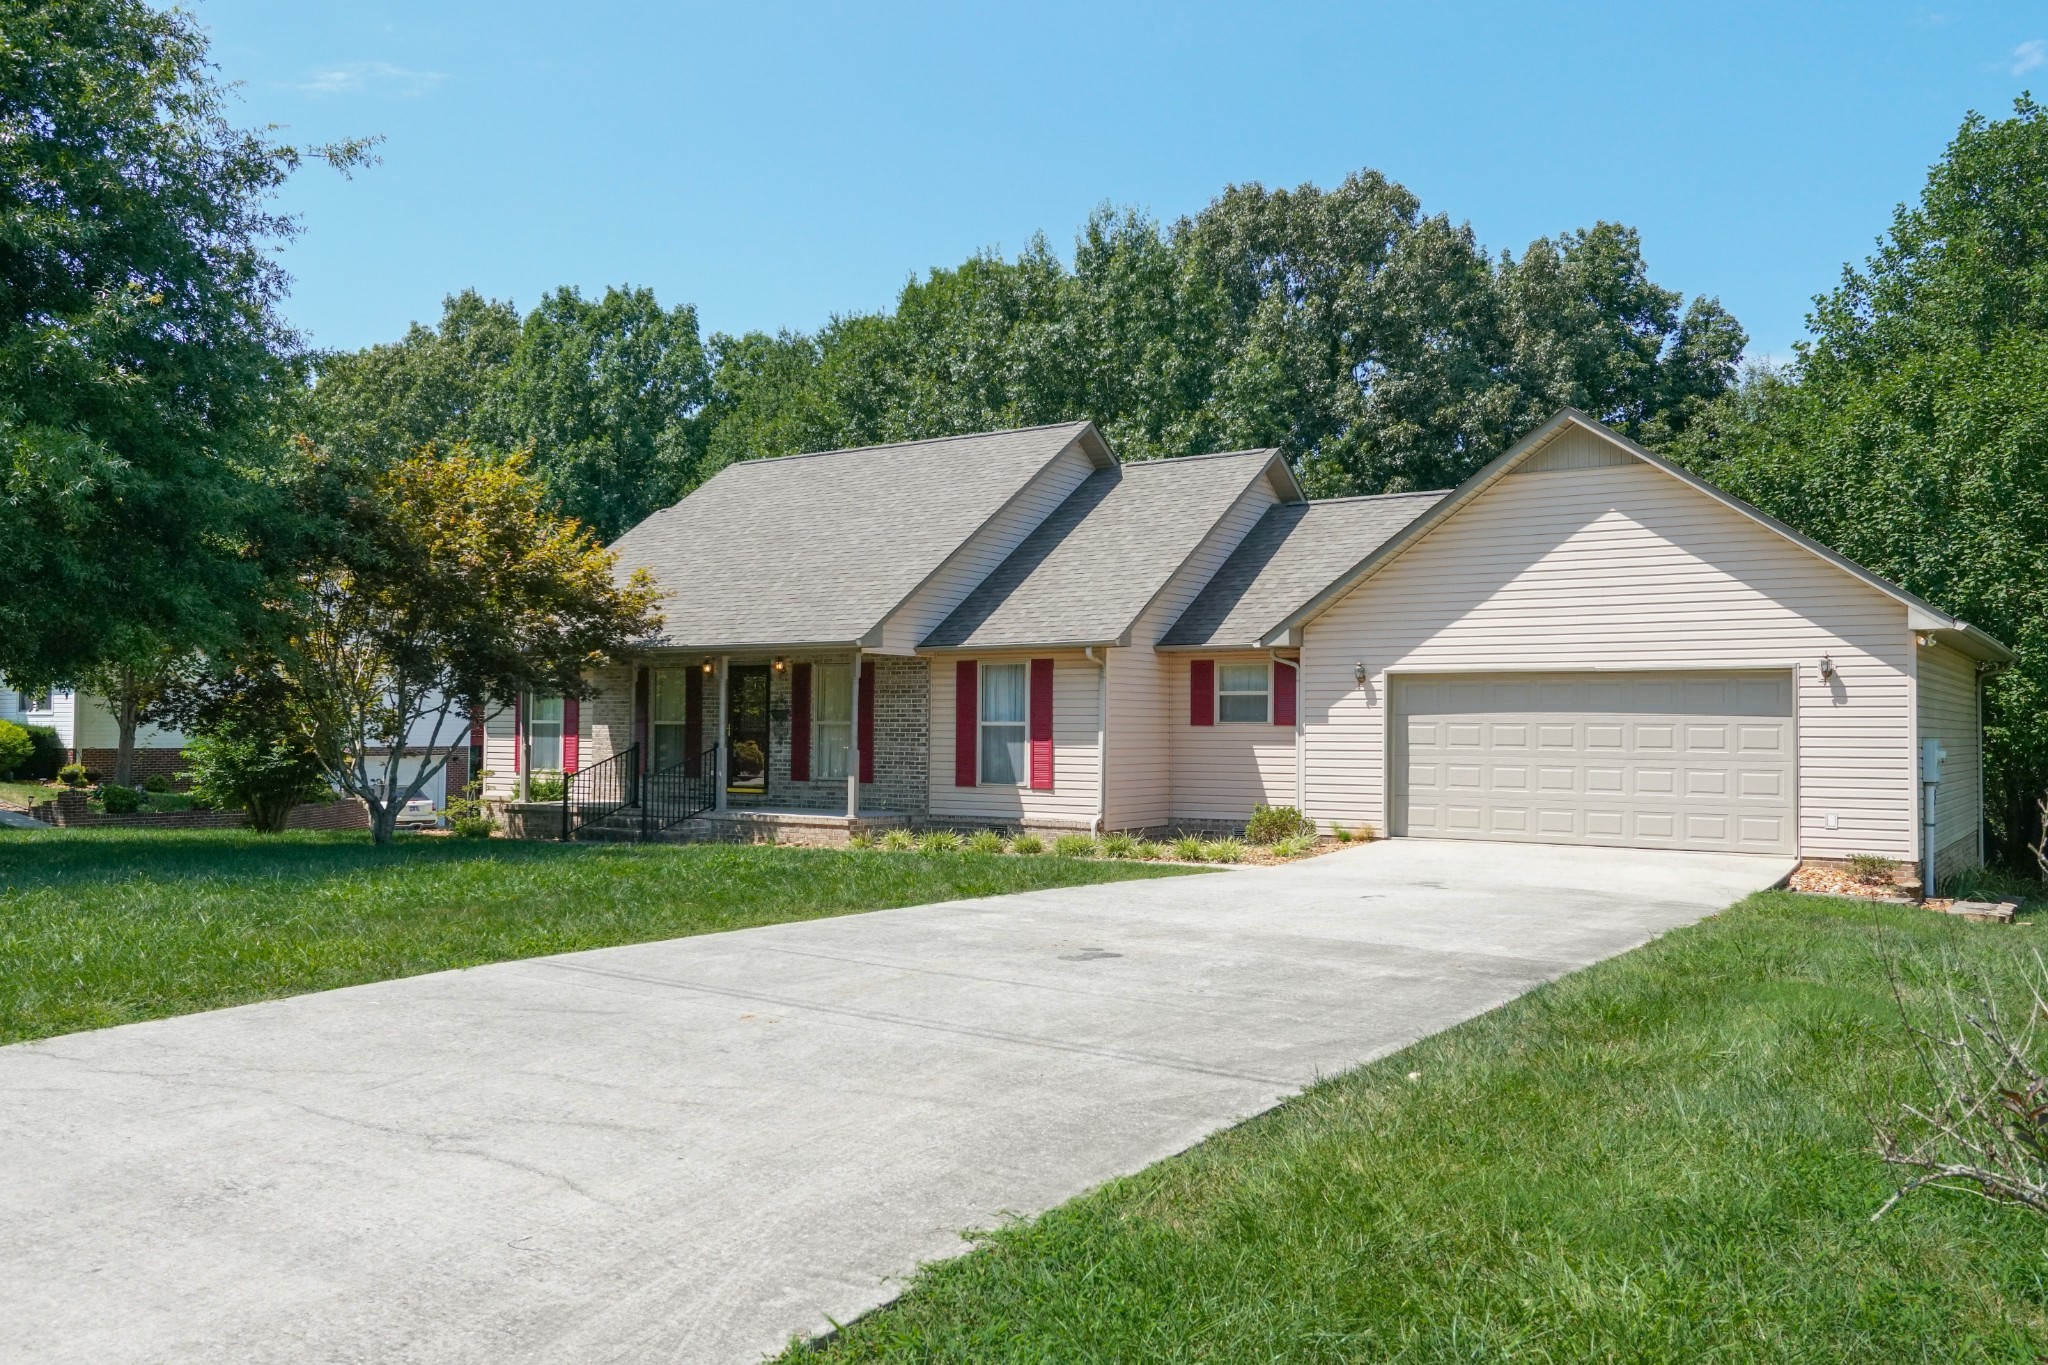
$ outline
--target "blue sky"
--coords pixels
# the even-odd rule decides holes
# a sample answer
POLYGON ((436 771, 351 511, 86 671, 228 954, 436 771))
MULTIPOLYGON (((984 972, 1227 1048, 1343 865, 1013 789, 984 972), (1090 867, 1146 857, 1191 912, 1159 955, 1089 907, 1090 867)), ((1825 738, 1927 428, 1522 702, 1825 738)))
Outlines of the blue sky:
POLYGON ((348 181, 315 167, 283 199, 306 227, 284 256, 296 281, 287 312, 318 345, 351 347, 394 338, 464 285, 527 305, 553 285, 651 285, 665 303, 696 303, 706 331, 815 327, 832 314, 886 308, 907 276, 990 247, 1013 252, 1041 229, 1063 250, 1095 204, 1136 204, 1167 220, 1197 210, 1229 182, 1333 184, 1358 167, 1379 168, 1498 250, 1606 218, 1639 227, 1654 278, 1674 289, 1718 295, 1750 330, 1753 354, 1788 355, 1812 296, 1864 255, 1971 108, 1997 116, 2030 84, 2048 93, 2048 12, 2035 5, 1760 4, 1630 5, 1390 3, 987 6, 632 3, 628 0, 374 0, 282 5, 273 0, 187 0, 212 35, 222 77, 243 83, 241 117, 286 125, 295 140, 381 133, 383 162, 348 181))

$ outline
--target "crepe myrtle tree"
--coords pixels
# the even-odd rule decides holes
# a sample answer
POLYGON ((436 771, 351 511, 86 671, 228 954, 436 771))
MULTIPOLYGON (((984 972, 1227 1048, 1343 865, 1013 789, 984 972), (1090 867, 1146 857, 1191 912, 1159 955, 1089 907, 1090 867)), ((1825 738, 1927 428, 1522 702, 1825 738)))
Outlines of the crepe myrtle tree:
POLYGON ((585 671, 660 627, 655 588, 642 571, 621 582, 612 555, 582 523, 550 511, 546 492, 521 455, 487 456, 461 445, 430 447, 355 479, 315 456, 340 531, 332 555, 300 577, 289 609, 295 616, 288 665, 308 732, 335 785, 366 802, 376 842, 391 840, 398 812, 442 770, 457 746, 467 742, 467 717, 528 692, 588 696, 585 671), (404 753, 422 760, 410 781, 399 780, 404 753))

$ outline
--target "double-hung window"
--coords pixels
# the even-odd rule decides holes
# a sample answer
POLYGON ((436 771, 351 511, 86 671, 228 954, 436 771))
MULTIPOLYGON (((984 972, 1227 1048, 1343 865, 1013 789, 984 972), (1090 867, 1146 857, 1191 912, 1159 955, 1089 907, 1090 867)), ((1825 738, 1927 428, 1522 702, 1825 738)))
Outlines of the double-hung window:
POLYGON ((564 704, 561 696, 529 698, 528 728, 532 767, 535 772, 558 772, 562 769, 564 704))
POLYGON ((1221 664, 1216 671, 1217 679, 1218 719, 1223 722, 1267 723, 1270 716, 1270 670, 1266 663, 1252 664, 1221 664))
POLYGON ((847 778, 853 725, 852 672, 848 664, 820 663, 812 666, 812 759, 811 774, 814 779, 843 779, 847 778))
POLYGON ((659 771, 680 763, 688 756, 685 751, 688 726, 689 674, 684 668, 662 668, 651 671, 652 694, 650 719, 653 769, 659 771))
POLYGON ((984 785, 1023 785, 1027 769, 1028 666, 1024 663, 983 664, 980 669, 980 782, 984 785))

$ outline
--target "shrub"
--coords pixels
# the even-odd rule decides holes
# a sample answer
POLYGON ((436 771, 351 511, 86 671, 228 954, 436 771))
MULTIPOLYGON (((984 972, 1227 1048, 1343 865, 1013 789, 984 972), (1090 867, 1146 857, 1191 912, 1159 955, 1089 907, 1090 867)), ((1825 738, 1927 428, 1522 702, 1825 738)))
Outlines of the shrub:
POLYGON ((966 840, 965 847, 968 852, 984 855, 1003 853, 1005 845, 1002 835, 993 829, 985 829, 977 832, 966 840))
POLYGON ((1128 833, 1118 832, 1107 835, 1102 841, 1101 850, 1104 856, 1115 859, 1126 859, 1135 856, 1137 847, 1137 839, 1128 833))
POLYGON ((136 789, 115 785, 107 785, 101 789, 99 794, 104 810, 110 814, 132 814, 141 810, 143 803, 143 794, 136 789))
POLYGON ((1297 858, 1314 852, 1318 846, 1318 841, 1313 835, 1298 834, 1276 841, 1270 848, 1273 853, 1282 858, 1297 858))
POLYGON ((1342 826, 1336 826, 1333 830, 1333 836, 1338 843, 1342 844, 1350 842, 1353 838, 1352 831, 1342 826))
POLYGON ((1053 845, 1054 856, 1079 858, 1094 857, 1097 852, 1097 842, 1091 835, 1072 833, 1058 836, 1053 845))
POLYGON ((1285 838, 1313 832, 1313 825, 1299 810, 1291 806, 1273 806, 1259 805, 1254 807, 1245 829, 1245 838, 1255 844, 1273 844, 1285 838))
POLYGON ((1160 844, 1152 841, 1141 841, 1135 846, 1134 855, 1137 859, 1148 860, 1156 860, 1163 856, 1164 850, 1160 844))
POLYGON ((922 851, 931 854, 949 854, 959 852, 963 846, 963 841, 957 833, 949 830, 935 830, 925 835, 922 841, 922 851))
POLYGON ((65 748, 55 728, 39 725, 22 726, 34 746, 32 756, 16 769, 16 775, 25 780, 46 781, 55 779, 65 762, 65 748))
POLYGON ((229 717, 192 738, 185 747, 194 794, 212 808, 247 810, 253 828, 265 833, 282 831, 293 807, 302 802, 322 799, 331 795, 319 757, 302 737, 265 730, 250 719, 231 713, 229 717))
POLYGON ((880 841, 880 848, 889 851, 910 851, 917 849, 917 839, 906 829, 890 829, 884 833, 880 841))
POLYGON ((1241 861, 1245 852, 1245 845, 1242 840, 1235 838, 1226 838, 1212 841, 1204 845, 1204 860, 1219 863, 1236 863, 1241 861))
POLYGON ((29 762, 34 756, 35 746, 26 729, 12 722, 0 721, 0 776, 10 776, 29 762))
POLYGON ((175 812, 195 808, 196 803, 190 795, 165 791, 165 792, 145 792, 145 809, 156 812, 175 812))
POLYGON ((1361 842, 1374 842, 1379 836, 1375 826, 1367 823, 1357 826, 1354 832, 1354 837, 1361 842))
POLYGON ((163 774, 153 774, 146 778, 143 785, 143 789, 150 793, 162 794, 171 792, 172 788, 171 780, 163 774))
POLYGON ((1979 865, 1960 869, 1948 877, 1940 888, 1942 893, 1961 900, 2012 901, 2028 900, 2040 897, 2043 891, 2041 883, 2021 878, 2003 870, 1979 865))
POLYGON ((528 799, 535 802, 559 802, 567 795, 567 778, 559 771, 536 771, 528 780, 528 799))
POLYGON ((870 831, 856 831, 849 836, 847 846, 850 850, 861 851, 873 850, 876 846, 875 836, 870 831))
POLYGON ((1173 841, 1171 847, 1173 855, 1176 859, 1187 862, 1201 862, 1206 860, 1206 847, 1203 840, 1197 835, 1183 835, 1173 841))
POLYGON ((1867 884, 1885 884, 1893 881, 1895 871, 1898 865, 1895 861, 1878 855, 1859 853, 1850 855, 1844 860, 1845 870, 1854 880, 1867 884))
POLYGON ((90 774, 83 764, 74 762, 62 766, 57 773, 57 778, 70 788, 82 787, 90 781, 90 774))
POLYGON ((450 818, 450 828, 456 837, 471 839, 488 839, 497 827, 497 820, 488 814, 475 814, 450 818))
POLYGON ((1028 856, 1041 854, 1044 850, 1043 841, 1036 835, 1028 833, 1020 833, 1011 841, 1010 848, 1013 853, 1028 856))

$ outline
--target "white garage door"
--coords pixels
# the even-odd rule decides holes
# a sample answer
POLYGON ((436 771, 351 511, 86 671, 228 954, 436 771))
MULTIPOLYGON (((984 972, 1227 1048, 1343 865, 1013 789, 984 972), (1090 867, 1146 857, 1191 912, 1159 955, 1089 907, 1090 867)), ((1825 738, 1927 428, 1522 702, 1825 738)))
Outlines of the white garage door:
POLYGON ((1552 673, 1396 677, 1395 686, 1392 832, 1413 836, 1789 854, 1796 851, 1793 692, 1790 673, 1552 673))

